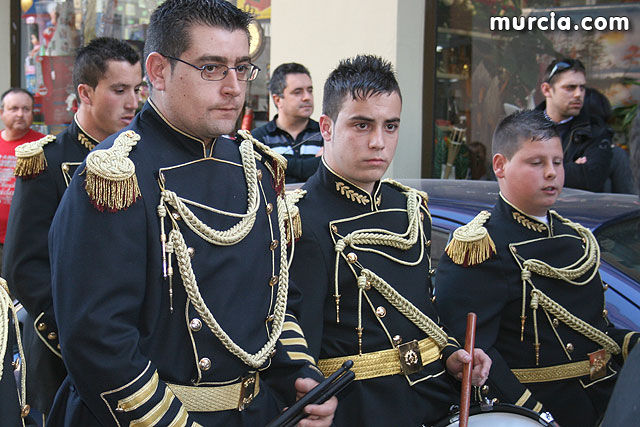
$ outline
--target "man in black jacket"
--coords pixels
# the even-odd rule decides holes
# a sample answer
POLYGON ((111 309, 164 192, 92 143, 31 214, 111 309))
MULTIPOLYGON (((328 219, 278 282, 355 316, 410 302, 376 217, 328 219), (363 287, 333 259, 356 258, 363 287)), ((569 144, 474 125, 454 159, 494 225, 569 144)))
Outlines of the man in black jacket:
POLYGON ((554 60, 547 68, 541 90, 546 99, 536 108, 545 112, 545 116, 556 124, 558 132, 561 138, 564 156, 565 187, 601 192, 609 173, 612 156, 611 144, 605 137, 605 133, 601 123, 592 121, 589 113, 583 107, 586 87, 585 68, 581 61, 573 59, 565 58, 561 60, 554 60))
POLYGON ((273 101, 278 110, 278 114, 267 124, 254 130, 253 134, 255 138, 265 143, 276 152, 284 156, 288 163, 285 173, 287 183, 304 182, 317 170, 322 153, 323 142, 318 123, 310 117, 313 112, 314 104, 312 80, 306 67, 297 63, 285 63, 277 67, 271 76, 269 87, 273 101))

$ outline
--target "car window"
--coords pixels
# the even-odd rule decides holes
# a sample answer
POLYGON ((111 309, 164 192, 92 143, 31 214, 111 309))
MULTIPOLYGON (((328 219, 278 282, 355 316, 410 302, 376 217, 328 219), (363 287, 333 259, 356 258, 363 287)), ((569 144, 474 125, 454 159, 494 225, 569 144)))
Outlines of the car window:
POLYGON ((597 230, 596 237, 600 245, 601 251, 601 257, 610 264, 621 271, 634 279, 635 281, 640 282, 640 218, 631 218, 613 224, 604 226, 597 230))
POLYGON ((436 269, 437 266, 447 244, 449 239, 449 231, 433 227, 431 237, 431 255, 432 269, 436 269))

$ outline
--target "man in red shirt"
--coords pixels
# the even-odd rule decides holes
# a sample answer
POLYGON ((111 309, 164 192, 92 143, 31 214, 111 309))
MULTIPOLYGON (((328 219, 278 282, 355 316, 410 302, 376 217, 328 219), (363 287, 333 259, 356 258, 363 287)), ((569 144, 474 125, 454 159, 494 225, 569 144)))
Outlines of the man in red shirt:
POLYGON ((19 88, 11 88, 2 94, 0 105, 0 117, 5 126, 0 135, 0 260, 2 256, 2 247, 4 243, 10 206, 14 191, 15 182, 14 169, 16 164, 15 149, 20 144, 37 140, 46 136, 29 128, 33 121, 33 108, 34 102, 33 95, 25 89, 19 88))

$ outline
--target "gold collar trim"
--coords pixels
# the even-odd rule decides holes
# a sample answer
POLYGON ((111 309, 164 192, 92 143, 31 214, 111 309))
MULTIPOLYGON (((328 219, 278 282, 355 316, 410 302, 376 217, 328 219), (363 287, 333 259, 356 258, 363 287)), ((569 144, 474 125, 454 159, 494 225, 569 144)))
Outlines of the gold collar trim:
POLYGON ((82 127, 77 119, 77 113, 74 117, 74 121, 80 132, 78 132, 78 139, 77 137, 78 142, 90 151, 94 149, 95 147, 100 141, 92 136, 82 127))
POLYGON ((499 194, 503 201, 513 208, 512 216, 515 221, 527 229, 542 233, 546 232, 549 228, 547 225, 528 215, 524 213, 505 198, 501 192, 499 194))
POLYGON ((346 198, 352 201, 363 205, 364 206, 371 205, 372 210, 374 207, 370 202, 375 199, 375 208, 379 207, 381 203, 381 196, 380 192, 381 186, 380 182, 376 182, 373 195, 350 181, 334 171, 325 161, 324 157, 322 157, 322 161, 327 170, 336 177, 344 181, 344 182, 336 180, 335 183, 335 187, 336 191, 346 198))

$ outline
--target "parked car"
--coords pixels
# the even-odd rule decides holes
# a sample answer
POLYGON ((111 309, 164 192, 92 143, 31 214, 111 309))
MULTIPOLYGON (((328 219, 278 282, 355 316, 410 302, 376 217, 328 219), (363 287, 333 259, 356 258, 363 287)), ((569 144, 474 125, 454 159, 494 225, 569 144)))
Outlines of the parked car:
MULTIPOLYGON (((591 229, 600 245, 601 251, 600 275, 609 288, 605 295, 610 319, 616 326, 634 330, 640 330, 640 201, 638 196, 590 192, 572 189, 564 189, 553 208, 562 215, 591 229)), ((437 263, 441 256, 453 230, 471 220, 482 210, 491 210, 498 197, 498 182, 480 181, 425 179, 403 179, 402 183, 427 192, 429 196, 429 206, 433 223, 431 253, 437 276, 437 263)))

